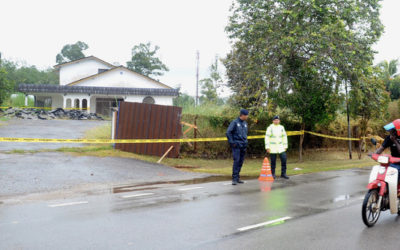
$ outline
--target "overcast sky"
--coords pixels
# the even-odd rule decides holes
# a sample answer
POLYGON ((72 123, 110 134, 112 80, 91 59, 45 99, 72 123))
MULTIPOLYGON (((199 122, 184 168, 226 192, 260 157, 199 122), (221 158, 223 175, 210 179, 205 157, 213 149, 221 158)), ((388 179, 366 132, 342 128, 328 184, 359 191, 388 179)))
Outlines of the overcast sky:
MULTIPOLYGON (((55 65, 55 58, 65 44, 74 43, 79 40, 87 43, 90 47, 84 54, 93 55, 111 63, 118 62, 124 65, 130 60, 132 47, 138 43, 150 41, 160 47, 159 55, 163 61, 171 70, 159 79, 166 84, 175 87, 181 85, 184 91, 194 96, 195 90, 195 58, 196 50, 200 50, 200 78, 207 77, 208 68, 217 53, 222 57, 230 50, 230 44, 224 29, 227 23, 232 0, 101 0, 71 0, 67 1, 47 0, 0 0, 0 50, 4 58, 23 61, 41 68, 46 68, 55 65)), ((376 57, 376 61, 395 59, 399 57, 400 32, 398 26, 400 22, 399 18, 400 0, 384 0, 381 14, 381 18, 385 27, 385 33, 375 48, 379 52, 376 57)))

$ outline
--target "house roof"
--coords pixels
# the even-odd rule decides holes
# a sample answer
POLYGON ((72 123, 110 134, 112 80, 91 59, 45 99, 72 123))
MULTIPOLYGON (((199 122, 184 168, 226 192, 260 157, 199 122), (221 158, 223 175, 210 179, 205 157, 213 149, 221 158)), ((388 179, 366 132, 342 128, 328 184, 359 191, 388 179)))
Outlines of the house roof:
POLYGON ((154 88, 131 88, 109 87, 99 87, 77 86, 60 85, 42 84, 18 84, 18 91, 25 93, 75 93, 92 94, 115 95, 137 95, 160 96, 178 96, 179 92, 178 89, 174 89, 170 88, 166 89, 154 88))
POLYGON ((102 63, 107 65, 112 68, 115 68, 116 66, 109 63, 98 58, 94 56, 90 56, 86 57, 71 61, 55 65, 54 68, 58 69, 62 67, 67 65, 76 63, 82 61, 92 59, 96 60, 102 63))
POLYGON ((80 83, 84 81, 93 77, 97 77, 98 76, 107 74, 115 70, 122 69, 138 75, 152 81, 153 82, 163 87, 171 89, 173 88, 156 80, 147 76, 140 74, 127 68, 123 66, 118 66, 103 72, 92 75, 78 80, 67 84, 69 86, 75 85, 80 83))

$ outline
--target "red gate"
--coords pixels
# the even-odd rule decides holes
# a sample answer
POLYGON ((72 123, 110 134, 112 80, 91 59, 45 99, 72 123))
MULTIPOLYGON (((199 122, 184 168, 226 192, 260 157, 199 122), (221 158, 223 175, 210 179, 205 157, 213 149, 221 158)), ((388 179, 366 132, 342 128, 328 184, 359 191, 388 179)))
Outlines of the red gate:
MULTIPOLYGON (((115 139, 177 139, 181 138, 182 134, 181 115, 182 111, 181 107, 157 105, 153 104, 136 103, 124 102, 120 102, 117 119, 117 123, 115 135, 115 139)), ((140 154, 161 156, 172 146, 174 147, 167 156, 175 158, 179 156, 180 143, 156 143, 124 144, 115 144, 115 148, 125 151, 140 154)))

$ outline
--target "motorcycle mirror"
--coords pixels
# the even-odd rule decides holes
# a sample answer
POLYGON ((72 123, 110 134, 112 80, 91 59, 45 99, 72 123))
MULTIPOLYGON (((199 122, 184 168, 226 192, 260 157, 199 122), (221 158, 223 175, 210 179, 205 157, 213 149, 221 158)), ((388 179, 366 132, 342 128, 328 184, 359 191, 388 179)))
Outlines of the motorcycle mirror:
POLYGON ((372 144, 376 146, 377 144, 377 142, 375 138, 372 138, 371 141, 372 144))

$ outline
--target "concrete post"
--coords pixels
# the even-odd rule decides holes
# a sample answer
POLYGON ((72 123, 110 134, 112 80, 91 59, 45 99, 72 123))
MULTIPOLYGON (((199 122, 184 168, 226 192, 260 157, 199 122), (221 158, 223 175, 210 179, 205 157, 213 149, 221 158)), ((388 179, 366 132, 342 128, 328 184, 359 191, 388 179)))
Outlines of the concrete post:
POLYGON ((91 98, 89 94, 88 96, 87 101, 87 113, 91 113, 90 109, 91 105, 91 101, 90 103, 91 98))
POLYGON ((67 100, 66 96, 63 96, 63 109, 67 108, 66 107, 66 104, 67 100))
POLYGON ((25 98, 25 102, 24 106, 28 106, 28 96, 26 93, 25 98))

